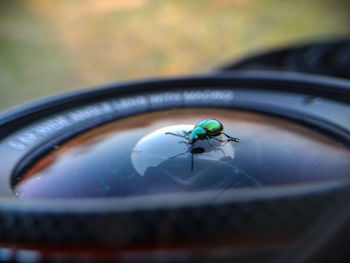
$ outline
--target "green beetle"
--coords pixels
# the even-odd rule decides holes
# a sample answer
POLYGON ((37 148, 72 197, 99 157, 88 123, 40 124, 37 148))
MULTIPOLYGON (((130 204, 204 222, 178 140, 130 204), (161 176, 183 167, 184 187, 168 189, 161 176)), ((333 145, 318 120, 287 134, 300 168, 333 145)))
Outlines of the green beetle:
POLYGON ((177 134, 169 132, 165 133, 172 135, 184 138, 188 140, 188 144, 193 145, 199 140, 208 140, 208 141, 212 147, 211 139, 214 139, 220 142, 234 142, 239 143, 240 139, 232 137, 223 132, 224 128, 223 129, 223 124, 219 121, 215 119, 207 119, 195 125, 195 127, 190 131, 189 132, 183 131, 183 134, 177 134), (218 138, 216 138, 222 134, 227 137, 227 140, 223 140, 218 138))

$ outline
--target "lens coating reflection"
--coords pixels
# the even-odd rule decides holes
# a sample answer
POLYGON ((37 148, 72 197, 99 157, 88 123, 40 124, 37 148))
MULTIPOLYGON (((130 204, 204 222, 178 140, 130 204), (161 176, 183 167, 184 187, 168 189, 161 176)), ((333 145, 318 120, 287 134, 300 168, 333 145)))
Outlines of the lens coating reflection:
POLYGON ((240 111, 205 108, 200 108, 163 111, 143 114, 115 121, 84 133, 67 142, 35 163, 31 168, 13 188, 18 199, 85 198, 129 196, 204 190, 217 190, 221 192, 231 188, 244 187, 249 188, 275 185, 296 184, 343 178, 350 174, 350 152, 340 144, 308 128, 277 118, 264 115, 240 111), (195 144, 194 150, 190 151, 185 139, 178 137, 164 134, 165 129, 171 132, 185 131, 206 118, 216 118, 222 122, 226 133, 241 140, 238 144, 232 142, 222 145, 213 139, 213 149, 206 140, 195 144), (191 169, 191 159, 193 158, 193 168, 191 169))

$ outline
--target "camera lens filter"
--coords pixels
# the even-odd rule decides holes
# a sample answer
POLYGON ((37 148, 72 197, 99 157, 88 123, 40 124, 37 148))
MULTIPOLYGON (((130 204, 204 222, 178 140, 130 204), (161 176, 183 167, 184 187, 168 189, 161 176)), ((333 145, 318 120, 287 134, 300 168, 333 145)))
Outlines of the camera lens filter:
POLYGON ((159 257, 176 262, 193 261, 209 262, 244 258, 248 262, 269 262, 302 240, 312 227, 342 208, 349 192, 350 161, 350 106, 350 84, 345 81, 299 74, 281 74, 243 71, 234 73, 171 79, 165 79, 123 84, 57 97, 4 114, 0 120, 0 147, 2 172, 0 178, 0 255, 9 260, 19 260, 20 253, 33 253, 38 261, 47 259, 66 260, 83 255, 92 260, 118 260, 129 262, 156 261, 159 257), (204 136, 197 129, 207 119, 221 122, 223 131, 211 134, 206 128, 204 136))

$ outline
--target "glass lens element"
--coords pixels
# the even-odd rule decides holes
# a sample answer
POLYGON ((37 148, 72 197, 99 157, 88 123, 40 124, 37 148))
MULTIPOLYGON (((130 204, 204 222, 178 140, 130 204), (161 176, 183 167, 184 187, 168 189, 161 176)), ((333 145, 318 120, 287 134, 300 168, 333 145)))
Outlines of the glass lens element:
POLYGON ((80 198, 113 197, 208 190, 215 190, 222 192, 232 188, 250 188, 276 185, 297 184, 336 179, 347 177, 350 173, 350 151, 337 142, 313 130, 285 120, 265 115, 240 111, 208 108, 197 108, 193 109, 179 109, 142 114, 119 120, 90 130, 66 142, 56 150, 44 156, 27 171, 13 189, 19 199, 80 198), (228 142, 225 135, 201 139, 192 145, 188 143, 187 133, 193 129, 196 124, 208 118, 214 118, 222 122, 226 134, 240 139, 240 143, 228 142))

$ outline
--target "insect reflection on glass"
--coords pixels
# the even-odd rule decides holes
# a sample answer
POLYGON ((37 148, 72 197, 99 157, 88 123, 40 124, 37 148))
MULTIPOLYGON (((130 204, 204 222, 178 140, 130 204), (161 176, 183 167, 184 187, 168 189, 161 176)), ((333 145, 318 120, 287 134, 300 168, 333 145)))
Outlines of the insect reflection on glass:
POLYGON ((187 153, 191 153, 191 171, 193 171, 194 167, 194 155, 197 154, 201 154, 205 152, 205 149, 201 147, 197 147, 195 148, 190 148, 188 151, 181 153, 169 158, 170 159, 174 159, 178 157, 187 153))
MULTIPOLYGON (((166 132, 166 134, 177 136, 186 139, 187 143, 190 147, 188 152, 191 152, 192 156, 192 162, 191 169, 193 172, 193 154, 200 154, 195 152, 193 147, 195 143, 199 140, 207 140, 212 148, 214 148, 211 141, 213 139, 225 144, 228 142, 234 142, 239 143, 240 140, 229 135, 223 132, 224 128, 222 123, 217 120, 213 119, 207 119, 195 125, 193 129, 189 131, 182 131, 182 134, 178 134, 170 132, 166 132), (216 138, 222 134, 228 138, 225 140, 218 138, 216 138)), ((181 154, 172 157, 175 158, 181 154)))

